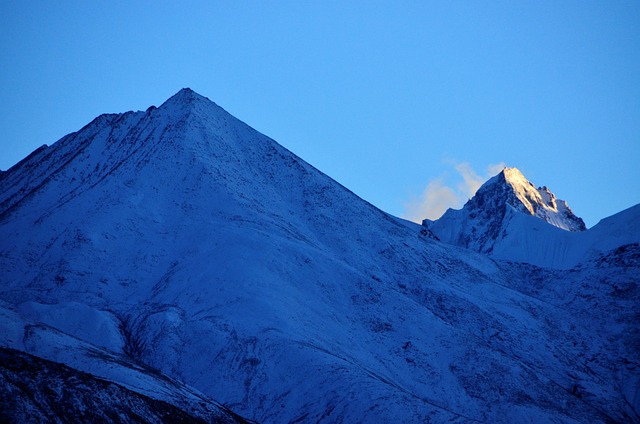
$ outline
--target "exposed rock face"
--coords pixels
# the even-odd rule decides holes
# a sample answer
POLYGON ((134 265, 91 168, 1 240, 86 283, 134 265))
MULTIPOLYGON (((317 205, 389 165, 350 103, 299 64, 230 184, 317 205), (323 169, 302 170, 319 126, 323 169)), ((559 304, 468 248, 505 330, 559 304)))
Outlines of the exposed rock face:
POLYGON ((558 228, 574 232, 587 230, 584 222, 572 212, 565 201, 557 199, 553 193, 545 186, 536 189, 534 185, 526 179, 517 168, 506 168, 481 186, 472 199, 467 202, 461 210, 448 209, 440 219, 435 221, 425 220, 422 224, 442 241, 471 249, 483 253, 492 253, 495 244, 500 242, 508 233, 510 220, 512 211, 536 217, 558 228))

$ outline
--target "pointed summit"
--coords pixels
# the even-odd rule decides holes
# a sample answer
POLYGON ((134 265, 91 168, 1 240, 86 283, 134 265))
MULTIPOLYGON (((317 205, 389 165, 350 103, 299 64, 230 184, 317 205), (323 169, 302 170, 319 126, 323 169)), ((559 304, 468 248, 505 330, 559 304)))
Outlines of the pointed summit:
POLYGON ((230 115, 215 103, 209 99, 197 93, 189 88, 183 88, 163 103, 158 109, 167 115, 175 117, 187 113, 200 112, 200 115, 208 115, 209 119, 213 118, 217 115, 230 115))
POLYGON ((191 103, 197 101, 206 101, 211 102, 209 99, 197 93, 190 88, 187 87, 180 90, 175 94, 164 102, 162 106, 167 105, 186 104, 191 103))
MULTIPOLYGON (((565 201, 559 199, 545 186, 536 188, 534 184, 527 180, 523 174, 516 168, 505 168, 497 177, 497 183, 506 184, 506 191, 505 202, 517 210, 524 213, 535 216, 543 220, 556 227, 569 231, 585 231, 586 227, 582 219, 576 216, 565 201)), ((477 191, 493 191, 492 185, 492 180, 490 180, 477 191)))
MULTIPOLYGON (((210 100, 185 87, 158 107, 150 107, 144 112, 134 112, 101 115, 77 132, 69 134, 42 151, 37 151, 1 175, 3 183, 0 187, 0 221, 21 207, 26 207, 38 193, 51 192, 50 200, 60 196, 68 200, 96 184, 107 185, 109 181, 121 178, 132 181, 170 185, 189 180, 198 176, 194 168, 226 176, 227 181, 247 173, 243 166, 253 170, 260 167, 253 163, 247 164, 246 156, 264 157, 266 149, 285 150, 230 114, 210 100)), ((55 202, 50 207, 55 208, 55 202)))
POLYGON ((203 96, 202 96, 197 93, 189 87, 184 87, 178 91, 175 96, 180 96, 180 95, 192 97, 196 96, 201 97, 205 97, 203 96))
POLYGON ((494 245, 506 236, 508 225, 514 213, 535 217, 555 227, 571 232, 584 231, 586 227, 582 219, 576 216, 564 201, 559 199, 545 186, 537 188, 516 168, 504 168, 499 174, 490 179, 480 187, 472 199, 467 202, 461 210, 449 210, 439 219, 433 222, 425 220, 423 224, 440 240, 465 247, 485 253, 491 253, 494 249, 494 245))

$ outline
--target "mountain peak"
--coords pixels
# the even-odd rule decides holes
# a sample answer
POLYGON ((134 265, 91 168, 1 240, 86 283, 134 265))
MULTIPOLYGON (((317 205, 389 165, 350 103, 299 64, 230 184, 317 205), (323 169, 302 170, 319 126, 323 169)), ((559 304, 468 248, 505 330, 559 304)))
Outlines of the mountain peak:
POLYGON ((160 107, 166 109, 179 107, 188 105, 192 105, 199 102, 208 103, 213 103, 212 101, 189 88, 183 88, 175 94, 164 102, 160 107))
MULTIPOLYGON (((159 106, 153 113, 153 118, 160 118, 157 122, 184 127, 199 128, 207 134, 218 134, 219 141, 223 139, 229 141, 228 137, 224 135, 233 128, 248 127, 248 126, 236 118, 213 101, 206 97, 201 95, 189 88, 183 88, 159 106)), ((185 133, 179 131, 181 139, 185 133)))
POLYGON ((519 193, 525 193, 531 190, 536 190, 534 184, 527 180, 523 173, 517 168, 513 167, 505 167, 497 176, 519 193))
POLYGON ((523 213, 537 217, 556 227, 569 231, 584 231, 586 227, 582 219, 576 216, 564 200, 557 199, 554 193, 546 186, 537 187, 526 178, 519 169, 506 167, 496 176, 491 179, 478 190, 479 194, 500 195, 503 199, 496 199, 500 203, 505 203, 523 213), (504 187, 500 190, 495 190, 496 183, 504 187))
POLYGON ((450 209, 439 219, 434 222, 425 221, 424 225, 428 227, 434 235, 443 241, 462 246, 486 253, 491 253, 496 245, 508 232, 509 223, 514 214, 532 216, 560 229, 572 232, 577 232, 587 230, 583 220, 575 215, 565 201, 559 199, 545 186, 536 188, 517 168, 504 168, 500 173, 488 180, 464 206, 461 210, 450 209))
POLYGON ((515 184, 531 184, 522 173, 518 168, 512 167, 505 167, 500 173, 506 181, 515 184))
POLYGON ((171 98, 176 98, 183 99, 191 101, 199 98, 202 99, 206 99, 205 97, 200 95, 190 88, 186 87, 181 89, 171 98))

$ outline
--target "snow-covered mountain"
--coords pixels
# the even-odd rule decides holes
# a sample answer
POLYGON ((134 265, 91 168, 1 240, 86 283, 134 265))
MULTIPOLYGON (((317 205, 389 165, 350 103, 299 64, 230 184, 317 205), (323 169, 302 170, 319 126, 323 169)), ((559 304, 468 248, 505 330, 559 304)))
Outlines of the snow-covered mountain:
POLYGON ((480 187, 474 196, 459 210, 450 209, 439 219, 434 222, 425 219, 424 225, 431 229, 437 237, 444 241, 466 247, 484 253, 491 253, 496 242, 502 235, 505 225, 508 221, 508 213, 512 209, 520 213, 536 217, 558 228, 570 231, 584 231, 586 227, 582 219, 575 215, 564 200, 556 199, 555 195, 545 186, 536 188, 517 168, 504 168, 499 174, 490 179, 480 187))
POLYGON ((482 185, 474 196, 459 210, 448 209, 440 219, 434 221, 424 220, 423 225, 427 231, 441 241, 471 249, 501 259, 528 263, 546 267, 567 269, 575 266, 581 261, 625 244, 640 242, 640 208, 636 206, 587 230, 582 219, 575 215, 565 201, 559 199, 545 186, 536 188, 515 168, 506 168, 482 185), (621 229, 616 231, 610 231, 614 227, 621 229))
MULTIPOLYGON (((116 383, 131 391, 193 412, 193 399, 204 398, 211 412, 217 404, 253 421, 268 422, 603 422, 639 420, 640 401, 637 321, 640 292, 639 245, 610 242, 609 249, 580 262, 570 271, 503 262, 429 238, 421 227, 380 211, 276 143, 228 114, 214 103, 186 88, 155 109, 101 116, 49 147, 42 147, 0 176, 0 345, 53 361, 116 383)), ((562 204, 556 203, 557 215, 547 214, 549 218, 566 216, 562 204)))

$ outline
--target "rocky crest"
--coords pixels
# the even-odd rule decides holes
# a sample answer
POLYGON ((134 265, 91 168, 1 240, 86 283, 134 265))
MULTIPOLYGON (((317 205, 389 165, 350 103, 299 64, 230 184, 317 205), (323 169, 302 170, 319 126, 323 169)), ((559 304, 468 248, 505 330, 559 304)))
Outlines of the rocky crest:
POLYGON ((506 168, 481 186, 472 199, 467 202, 461 210, 448 209, 440 219, 435 221, 425 220, 422 224, 442 241, 461 246, 483 253, 491 253, 496 243, 506 236, 510 213, 515 212, 533 216, 561 229, 574 232, 587 230, 583 220, 575 215, 565 201, 559 199, 545 186, 537 188, 523 176, 517 168, 506 168))

